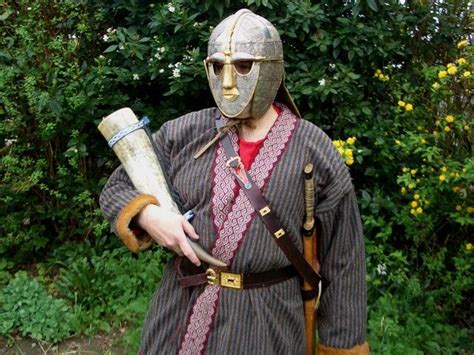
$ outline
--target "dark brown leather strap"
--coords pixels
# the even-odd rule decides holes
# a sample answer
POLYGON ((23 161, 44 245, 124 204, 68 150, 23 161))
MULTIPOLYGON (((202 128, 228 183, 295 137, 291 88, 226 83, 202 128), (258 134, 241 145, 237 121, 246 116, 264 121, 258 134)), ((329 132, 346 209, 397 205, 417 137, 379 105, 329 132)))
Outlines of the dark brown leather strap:
MULTIPOLYGON (((294 277, 298 276, 298 273, 292 265, 280 269, 272 270, 260 273, 246 273, 242 274, 243 289, 251 289, 267 287, 287 280, 294 277)), ((208 274, 203 269, 190 264, 189 262, 181 257, 176 259, 175 265, 178 275, 178 280, 181 286, 185 288, 196 286, 208 283, 208 274)), ((228 270, 220 270, 224 272, 228 270)))
MULTIPOLYGON (((319 287, 319 282, 322 281, 322 291, 326 288, 328 284, 327 280, 314 270, 304 258, 302 254, 291 240, 289 234, 284 229, 280 222, 271 210, 258 187, 253 181, 251 177, 242 165, 240 170, 245 174, 247 181, 244 182, 235 171, 240 162, 240 158, 235 151, 227 134, 220 139, 228 160, 228 164, 233 172, 242 190, 248 198, 255 210, 266 226, 275 241, 291 263, 305 281, 316 291, 319 287)), ((221 128, 224 124, 220 116, 216 120, 217 129, 221 128)))

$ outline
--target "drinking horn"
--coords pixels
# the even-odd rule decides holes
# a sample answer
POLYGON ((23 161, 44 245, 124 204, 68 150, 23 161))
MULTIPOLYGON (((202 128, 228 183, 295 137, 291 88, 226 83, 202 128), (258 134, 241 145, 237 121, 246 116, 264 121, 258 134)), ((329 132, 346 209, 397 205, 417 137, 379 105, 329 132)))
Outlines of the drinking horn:
MULTIPOLYGON (((141 193, 151 195, 155 197, 159 202, 161 207, 168 209, 178 214, 181 214, 177 204, 173 199, 169 186, 151 141, 143 126, 142 121, 139 121, 133 111, 129 108, 122 108, 105 117, 98 126, 98 129, 102 134, 114 151, 135 187, 141 193)), ((225 263, 213 257, 200 246, 188 238, 189 244, 200 260, 211 265, 219 267, 226 267, 225 263)), ((186 212, 185 217, 191 215, 186 212)))

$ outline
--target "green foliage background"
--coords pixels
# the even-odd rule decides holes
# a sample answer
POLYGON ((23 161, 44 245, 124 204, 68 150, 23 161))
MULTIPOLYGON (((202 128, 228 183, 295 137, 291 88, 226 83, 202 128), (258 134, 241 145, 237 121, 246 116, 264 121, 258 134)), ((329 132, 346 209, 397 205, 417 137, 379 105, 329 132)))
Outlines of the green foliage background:
MULTIPOLYGON (((472 46, 472 4, 468 1, 331 1, 210 0, 161 2, 132 0, 98 1, 77 0, 33 1, 0 1, 0 285, 0 308, 9 311, 15 303, 11 298, 31 293, 42 299, 38 304, 51 304, 56 313, 70 306, 75 318, 58 328, 58 334, 105 331, 126 325, 131 335, 124 340, 124 347, 135 349, 143 315, 166 256, 159 249, 134 258, 115 240, 98 209, 97 196, 117 162, 95 127, 102 117, 121 107, 130 106, 138 115, 148 114, 154 127, 189 111, 213 105, 202 64, 210 31, 223 17, 245 6, 269 19, 278 28, 283 39, 286 61, 287 85, 304 117, 322 127, 333 139, 355 138, 355 143, 346 145, 355 159, 350 168, 358 194, 366 236, 369 295, 369 340, 374 353, 468 353, 472 351, 472 302, 467 295, 473 290, 472 261, 474 161, 472 151, 474 56, 472 46), (12 275, 21 268, 29 271, 30 279, 12 275), (37 289, 36 279, 47 289, 48 295, 37 289), (52 303, 51 296, 64 300, 66 304, 52 303), (448 73, 448 62, 457 69, 448 73), (466 46, 457 44, 467 39, 466 46)), ((46 326, 30 332, 23 330, 20 319, 11 319, 0 333, 10 334, 16 329, 35 338, 57 341, 46 326)))

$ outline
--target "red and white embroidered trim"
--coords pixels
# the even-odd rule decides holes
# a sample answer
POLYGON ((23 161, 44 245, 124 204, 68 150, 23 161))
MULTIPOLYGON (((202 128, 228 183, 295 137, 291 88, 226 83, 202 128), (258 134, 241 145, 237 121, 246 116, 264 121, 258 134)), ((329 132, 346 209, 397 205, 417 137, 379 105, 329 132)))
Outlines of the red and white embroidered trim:
MULTIPOLYGON (((211 252, 216 257, 230 265, 245 237, 255 212, 250 202, 237 184, 229 169, 225 164, 227 158, 220 142, 216 153, 213 174, 213 187, 211 199, 211 211, 217 237, 211 252)), ((288 108, 282 107, 282 112, 274 124, 248 172, 261 191, 267 182, 272 172, 290 139, 297 125, 297 119, 288 108)), ((188 321, 186 331, 180 347, 179 354, 203 354, 215 319, 220 293, 220 286, 207 286, 197 298, 188 321)), ((237 134, 234 127, 228 133, 235 149, 238 153, 237 134)))
POLYGON ((207 337, 205 334, 209 333, 214 320, 218 302, 220 290, 220 286, 207 286, 204 290, 198 297, 193 307, 191 316, 188 322, 186 333, 180 347, 179 354, 182 355, 194 355, 203 353, 207 337))
MULTIPOLYGON (((213 213, 213 222, 216 235, 218 234, 231 208, 234 197, 237 190, 237 183, 233 177, 228 167, 225 165, 226 159, 222 146, 219 144, 214 161, 213 178, 213 186, 211 198, 211 209, 213 213)), ((234 148, 237 144, 236 140, 233 144, 235 143, 234 148)))

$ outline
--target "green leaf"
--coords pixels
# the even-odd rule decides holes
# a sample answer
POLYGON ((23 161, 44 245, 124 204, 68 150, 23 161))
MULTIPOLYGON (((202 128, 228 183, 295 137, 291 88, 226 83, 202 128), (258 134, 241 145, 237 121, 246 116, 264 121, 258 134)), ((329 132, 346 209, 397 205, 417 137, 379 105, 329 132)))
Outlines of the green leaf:
POLYGON ((0 15, 0 21, 5 21, 13 12, 13 11, 9 9, 4 12, 4 13, 0 15))
POLYGON ((378 7, 375 0, 368 0, 367 3, 368 1, 368 6, 375 12, 379 11, 378 10, 378 7))
POLYGON ((12 58, 7 52, 3 51, 0 50, 0 59, 3 58, 7 60, 13 59, 12 58))
POLYGON ((367 107, 362 107, 361 109, 364 114, 370 116, 368 115, 372 115, 372 111, 367 107))
POLYGON ((348 53, 348 57, 349 61, 352 61, 354 57, 355 53, 353 50, 350 50, 348 53))
POLYGON ((106 50, 105 49, 103 53, 108 53, 116 51, 116 50, 118 47, 118 45, 113 45, 109 46, 106 50))
POLYGON ((117 30, 117 36, 120 41, 121 42, 125 42, 125 36, 123 32, 124 31, 126 31, 126 29, 120 29, 122 30, 117 30))

